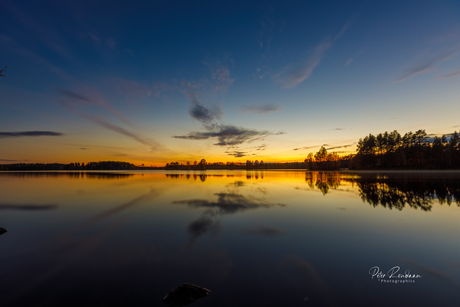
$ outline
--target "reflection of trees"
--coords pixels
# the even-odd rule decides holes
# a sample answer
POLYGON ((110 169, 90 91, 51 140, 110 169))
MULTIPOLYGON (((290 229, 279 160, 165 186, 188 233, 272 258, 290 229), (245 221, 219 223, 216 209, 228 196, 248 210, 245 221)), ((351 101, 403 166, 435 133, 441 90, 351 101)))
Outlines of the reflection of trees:
POLYGON ((66 177, 72 179, 126 179, 134 176, 134 174, 120 173, 113 173, 91 172, 0 172, 0 176, 14 177, 19 178, 31 177, 36 178, 40 178, 47 177, 47 178, 66 177))
POLYGON ((361 178, 356 180, 362 200, 367 202, 375 207, 379 205, 392 209, 393 208, 400 210, 406 205, 415 209, 419 208, 425 211, 431 211, 432 203, 435 199, 441 204, 446 204, 451 205, 453 201, 460 207, 460 178, 455 178, 444 176, 440 177, 406 176, 402 177, 376 178, 371 179, 367 178, 361 178))
POLYGON ((362 200, 365 201, 375 207, 380 205, 386 208, 402 210, 406 204, 412 208, 419 208, 425 211, 430 211, 432 207, 431 203, 434 198, 434 195, 422 190, 400 190, 401 187, 393 186, 395 185, 379 182, 358 182, 359 194, 362 200))
POLYGON ((432 207, 432 203, 435 199, 441 204, 446 204, 451 205, 453 202, 460 206, 460 177, 446 175, 438 176, 419 174, 388 174, 388 176, 381 176, 374 174, 364 175, 360 177, 351 177, 350 175, 337 173, 329 173, 307 172, 305 180, 311 189, 318 188, 325 196, 329 191, 329 189, 336 189, 342 184, 346 182, 350 182, 354 185, 356 184, 361 199, 374 207, 381 206, 386 208, 402 210, 406 205, 415 209, 419 208, 424 211, 430 211, 432 207))
POLYGON ((323 173, 313 172, 307 172, 305 179, 310 188, 314 189, 315 187, 321 191, 325 195, 327 194, 330 188, 337 189, 340 185, 340 181, 345 179, 341 178, 339 173, 329 173, 321 172, 323 173))
POLYGON ((192 176, 189 174, 166 174, 165 173, 166 177, 176 179, 185 177, 186 179, 190 179, 193 175, 193 179, 196 180, 199 178, 203 183, 209 175, 210 178, 211 177, 221 177, 224 175, 215 175, 197 174, 193 174, 192 176))
MULTIPOLYGON (((236 176, 234 175, 214 175, 202 174, 198 174, 194 173, 196 174, 165 174, 166 177, 176 179, 180 178, 184 178, 188 179, 192 178, 195 180, 200 179, 203 183, 209 177, 222 177, 226 176, 227 178, 234 177, 236 176)), ((247 178, 250 179, 250 177, 247 178)), ((258 178, 257 176, 256 180, 258 178)))

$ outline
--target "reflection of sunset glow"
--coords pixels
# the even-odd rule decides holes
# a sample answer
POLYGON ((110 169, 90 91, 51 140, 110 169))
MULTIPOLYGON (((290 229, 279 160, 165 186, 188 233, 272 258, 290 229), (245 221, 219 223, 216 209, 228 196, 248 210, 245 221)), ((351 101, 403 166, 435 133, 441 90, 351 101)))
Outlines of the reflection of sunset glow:
MULTIPOLYGON (((135 293, 140 305, 152 300, 152 296, 162 298, 164 283, 177 284, 177 280, 185 280, 196 275, 214 287, 210 290, 225 294, 228 286, 250 288, 255 300, 266 296, 267 284, 301 277, 304 282, 319 291, 308 296, 315 297, 327 290, 343 302, 342 288, 348 283, 342 275, 336 276, 336 272, 358 271, 363 264, 361 255, 366 254, 383 266, 409 259, 415 263, 423 263, 427 255, 437 263, 433 269, 443 271, 442 261, 455 262, 460 253, 455 244, 460 227, 458 220, 460 197, 460 176, 454 174, 447 180, 432 174, 415 173, 410 176, 387 173, 383 176, 366 173, 286 171, 211 171, 203 171, 13 172, 0 172, 0 209, 3 219, 1 226, 9 230, 0 237, 5 253, 0 253, 0 262, 9 264, 10 269, 4 272, 10 286, 21 290, 20 295, 7 296, 7 302, 29 302, 21 305, 30 306, 39 294, 58 291, 60 283, 70 274, 75 277, 67 283, 80 294, 73 299, 84 305, 102 296, 104 301, 132 303, 132 297, 119 296, 119 285, 135 293), (388 248, 388 242, 404 255, 404 259, 392 255, 388 248), (84 281, 91 280, 102 292, 92 290, 84 281), (34 274, 24 268, 31 263, 36 267, 34 274), (334 273, 330 272, 330 262, 335 262, 334 273), (28 287, 30 282, 45 288, 28 287), (120 276, 116 283, 112 283, 113 275, 120 276), (39 236, 31 235, 30 229, 34 229, 39 236), (152 279, 152 272, 162 277, 152 279), (342 254, 344 259, 337 258, 336 253, 342 254), (61 270, 53 271, 58 264, 61 270), (270 274, 261 276, 263 270, 270 274)), ((274 291, 271 299, 285 302, 286 296, 297 297, 302 293, 290 286, 277 285, 281 292, 274 291)), ((61 302, 62 296, 51 295, 43 300, 61 302)), ((242 298, 235 296, 235 306, 245 306, 242 298)), ((355 281, 362 284, 369 283, 360 274, 355 281)), ((427 280, 430 286, 435 286, 437 281, 427 280)), ((225 305, 216 295, 217 305, 225 305)), ((350 301, 356 302, 355 295, 350 301)))

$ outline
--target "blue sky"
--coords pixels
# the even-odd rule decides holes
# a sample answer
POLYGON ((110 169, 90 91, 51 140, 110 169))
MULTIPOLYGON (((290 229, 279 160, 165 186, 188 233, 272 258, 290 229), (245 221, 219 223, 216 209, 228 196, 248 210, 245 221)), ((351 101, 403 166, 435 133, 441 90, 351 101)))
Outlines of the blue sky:
POLYGON ((460 3, 456 1, 237 1, 81 1, 74 3, 55 1, 4 1, 0 4, 3 14, 0 24, 0 67, 7 66, 0 81, 0 163, 21 162, 86 162, 98 160, 122 160, 137 164, 162 165, 171 161, 185 162, 206 158, 209 162, 258 160, 271 161, 302 161, 310 151, 315 152, 323 145, 342 154, 353 153, 358 139, 368 134, 397 130, 401 133, 423 129, 430 134, 442 134, 460 130, 459 114, 460 52, 460 3))

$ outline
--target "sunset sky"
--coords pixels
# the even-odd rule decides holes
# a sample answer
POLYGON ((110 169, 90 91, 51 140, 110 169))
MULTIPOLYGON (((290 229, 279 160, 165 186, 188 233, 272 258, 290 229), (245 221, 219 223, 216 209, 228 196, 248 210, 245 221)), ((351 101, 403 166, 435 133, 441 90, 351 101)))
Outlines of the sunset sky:
POLYGON ((368 134, 397 130, 402 134, 424 128, 428 134, 447 134, 460 129, 460 1, 287 1, 17 1, 3 0, 0 4, 0 69, 7 65, 0 80, 0 163, 62 163, 110 160, 160 166, 172 161, 182 162, 205 159, 209 162, 259 160, 267 162, 303 161, 309 152, 316 152, 322 145, 341 154, 355 153, 356 141, 368 134))

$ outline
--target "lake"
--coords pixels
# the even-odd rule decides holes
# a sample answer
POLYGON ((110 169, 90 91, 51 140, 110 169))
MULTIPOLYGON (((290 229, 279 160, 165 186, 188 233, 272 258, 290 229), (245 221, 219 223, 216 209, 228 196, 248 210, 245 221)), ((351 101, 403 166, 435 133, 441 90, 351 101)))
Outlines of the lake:
POLYGON ((460 172, 316 172, 294 171, 215 171, 4 172, 0 174, 0 226, 9 230, 0 236, 0 306, 167 306, 161 301, 168 291, 184 283, 191 283, 210 289, 210 295, 195 302, 189 306, 456 306, 460 299, 460 172))

